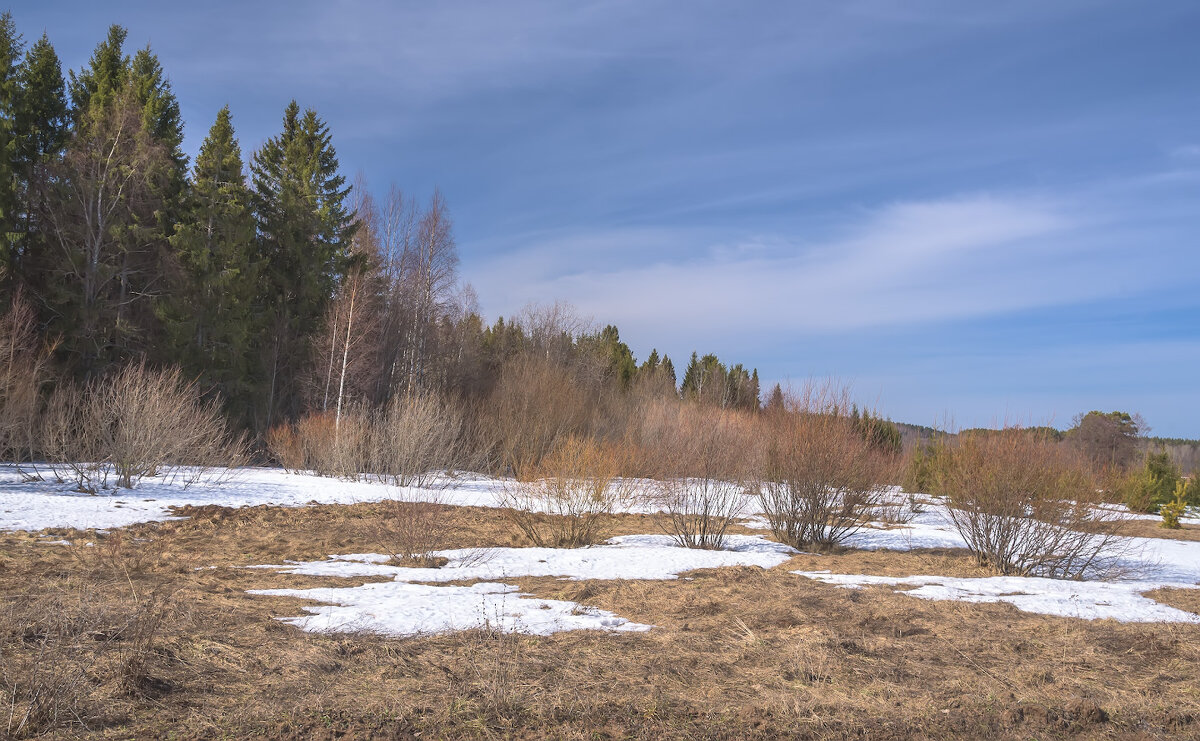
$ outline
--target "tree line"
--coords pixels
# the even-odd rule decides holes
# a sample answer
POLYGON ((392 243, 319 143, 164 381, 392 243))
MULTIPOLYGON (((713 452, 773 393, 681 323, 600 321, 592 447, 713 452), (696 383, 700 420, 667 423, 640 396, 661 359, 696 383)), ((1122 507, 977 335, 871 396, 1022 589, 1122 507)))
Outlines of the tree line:
POLYGON ((639 365, 614 325, 595 330, 560 304, 485 324, 470 288, 460 281, 452 221, 445 198, 437 192, 423 203, 394 188, 378 198, 343 175, 328 124, 314 111, 291 101, 282 114, 281 129, 247 157, 239 144, 229 106, 218 111, 193 163, 183 152, 184 133, 179 101, 153 48, 127 49, 127 30, 114 24, 81 70, 66 73, 47 35, 27 44, 9 12, 0 15, 0 295, 6 307, 32 312, 36 331, 8 345, 46 358, 57 381, 89 382, 111 376, 132 362, 180 370, 223 404, 232 422, 259 435, 310 413, 339 415, 350 404, 383 409, 398 393, 429 392, 470 400, 488 397, 513 357, 534 352, 570 369, 575 382, 604 394, 646 389, 723 408, 758 411, 760 391, 757 371, 694 352, 680 379, 671 360, 654 352, 639 365))

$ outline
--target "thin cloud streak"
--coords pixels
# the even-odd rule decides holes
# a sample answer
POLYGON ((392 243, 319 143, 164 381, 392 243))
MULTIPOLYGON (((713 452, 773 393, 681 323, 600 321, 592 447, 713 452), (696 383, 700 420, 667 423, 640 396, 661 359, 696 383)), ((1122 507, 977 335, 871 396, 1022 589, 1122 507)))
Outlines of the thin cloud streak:
MULTIPOLYGON (((622 232, 558 239, 494 260, 471 274, 482 301, 502 313, 539 297, 567 297, 586 313, 611 318, 627 330, 663 333, 713 334, 739 327, 759 334, 773 331, 834 332, 906 323, 949 320, 1086 300, 1118 290, 1111 280, 1070 280, 1079 274, 1072 258, 1073 240, 1087 225, 1054 203, 982 197, 895 204, 870 213, 844 237, 817 244, 750 244, 744 249, 712 246, 698 257, 605 269, 599 264, 606 255, 601 245, 612 244, 634 252, 645 246, 644 255, 660 255, 673 236, 668 232, 622 232)), ((697 239, 696 235, 675 234, 676 245, 697 239)))

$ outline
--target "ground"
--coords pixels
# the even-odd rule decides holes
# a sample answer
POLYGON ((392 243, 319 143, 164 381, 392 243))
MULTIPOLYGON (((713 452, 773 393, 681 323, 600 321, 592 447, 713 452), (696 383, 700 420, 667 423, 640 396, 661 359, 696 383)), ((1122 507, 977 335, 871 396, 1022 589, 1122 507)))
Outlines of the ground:
MULTIPOLYGON (((290 738, 550 737, 573 738, 962 738, 1171 738, 1200 736, 1200 623, 1136 623, 1061 617, 1021 611, 1010 604, 915 599, 901 585, 844 589, 792 572, 987 577, 964 550, 944 547, 786 555, 775 567, 730 566, 685 572, 675 579, 575 579, 521 576, 502 580, 539 599, 573 602, 653 628, 643 631, 577 630, 536 636, 481 628, 410 638, 307 632, 275 619, 302 616, 307 603, 292 597, 253 595, 250 590, 326 588, 390 582, 388 576, 314 576, 243 567, 292 561, 327 563, 327 555, 378 552, 376 522, 386 504, 364 502, 300 507, 208 505, 171 510, 178 519, 132 525, 105 533, 67 529, 0 532, 0 627, 5 691, 38 681, 33 661, 52 667, 65 712, 52 735, 123 738, 277 737, 290 738)), ((496 507, 443 505, 436 520, 448 535, 445 548, 474 549, 524 546, 496 507)), ((1199 620, 1200 590, 1168 586, 1148 595, 1199 620)), ((652 516, 626 513, 612 518, 610 535, 657 533, 652 516)), ((881 531, 865 544, 877 548, 889 535, 881 531)), ((761 536, 761 530, 738 527, 739 536, 761 536)))

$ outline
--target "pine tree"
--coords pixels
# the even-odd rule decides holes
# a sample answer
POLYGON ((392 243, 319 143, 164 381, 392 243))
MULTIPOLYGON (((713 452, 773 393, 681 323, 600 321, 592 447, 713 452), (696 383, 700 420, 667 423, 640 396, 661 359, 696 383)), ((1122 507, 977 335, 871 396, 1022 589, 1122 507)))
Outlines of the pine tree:
POLYGON ((250 388, 250 352, 256 316, 253 309, 258 273, 256 260, 255 227, 239 144, 235 137, 228 106, 221 109, 196 159, 192 182, 170 242, 179 269, 170 292, 162 300, 157 310, 165 325, 173 359, 217 388, 233 408, 245 410, 250 388))
POLYGON ((282 133, 268 140, 253 158, 253 201, 264 265, 260 299, 270 325, 264 338, 265 399, 260 422, 268 427, 280 418, 294 418, 300 411, 299 377, 308 361, 307 340, 318 330, 327 305, 349 261, 349 247, 357 222, 345 204, 350 189, 338 171, 338 162, 327 125, 310 109, 301 116, 298 104, 293 100, 285 111, 282 133))

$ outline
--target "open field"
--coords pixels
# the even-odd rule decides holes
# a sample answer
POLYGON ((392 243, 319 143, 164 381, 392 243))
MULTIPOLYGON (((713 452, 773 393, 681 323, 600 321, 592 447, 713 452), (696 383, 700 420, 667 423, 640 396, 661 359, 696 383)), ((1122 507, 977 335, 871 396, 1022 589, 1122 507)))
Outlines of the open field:
MULTIPOLYGON (((790 573, 799 571, 896 576, 928 574, 968 578, 989 576, 962 549, 859 550, 781 556, 774 567, 734 566, 687 571, 677 579, 562 578, 518 575, 502 580, 532 598, 577 603, 584 617, 594 608, 652 628, 638 631, 578 630, 542 635, 503 632, 490 625, 423 637, 392 638, 352 632, 306 632, 275 619, 300 616, 311 600, 248 594, 249 590, 328 588, 390 583, 390 576, 313 576, 242 567, 297 561, 327 562, 328 554, 380 552, 378 522, 385 502, 294 507, 262 506, 233 509, 216 504, 172 510, 180 519, 131 525, 105 533, 61 528, 0 534, 0 639, 4 654, 4 692, 21 693, 36 684, 61 713, 53 733, 64 737, 402 737, 583 738, 658 737, 945 738, 1169 738, 1200 733, 1200 623, 1137 623, 1057 617, 1021 611, 1012 605, 916 599, 889 585, 848 590, 790 573)), ((526 546, 497 507, 445 505, 433 522, 446 531, 446 549, 496 549, 526 546)), ((1165 588, 1150 595, 1200 621, 1200 590, 1165 588)), ((645 514, 620 514, 611 519, 611 536, 655 533, 655 521, 645 514)), ((340 482, 314 479, 306 484, 336 489, 340 482)), ((748 542, 762 531, 734 528, 748 542)))

